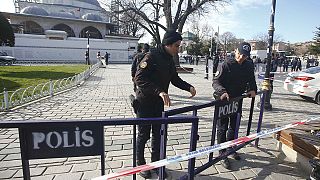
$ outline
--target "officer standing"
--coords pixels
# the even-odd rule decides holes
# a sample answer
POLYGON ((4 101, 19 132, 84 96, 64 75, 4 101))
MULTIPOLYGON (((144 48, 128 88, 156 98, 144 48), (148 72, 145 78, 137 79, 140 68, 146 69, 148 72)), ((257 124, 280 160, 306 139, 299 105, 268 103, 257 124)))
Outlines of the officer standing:
POLYGON ((104 58, 105 60, 105 64, 108 65, 109 57, 109 53, 106 51, 104 58))
MULTIPOLYGON (((254 64, 246 59, 250 56, 251 47, 249 43, 243 41, 238 47, 235 51, 235 57, 232 59, 226 60, 223 64, 218 66, 218 69, 213 79, 213 83, 212 85, 215 91, 214 95, 216 99, 225 100, 229 100, 230 98, 234 98, 240 96, 247 90, 250 97, 254 97, 257 91, 257 87, 254 74, 254 64)), ((236 123, 236 114, 229 117, 225 118, 218 119, 217 124, 217 141, 219 144, 228 141, 233 140, 235 135, 236 123)), ((230 170, 230 163, 227 157, 221 161, 222 166, 230 170)), ((242 158, 236 153, 232 154, 233 158, 237 160, 242 158)), ((218 152, 222 154, 226 151, 225 149, 218 152)))
MULTIPOLYGON (((168 93, 168 89, 170 82, 175 86, 191 93, 191 97, 195 96, 196 92, 195 88, 191 85, 184 81, 178 76, 174 62, 173 57, 177 55, 182 38, 182 37, 178 32, 172 31, 167 31, 164 36, 161 45, 151 49, 149 53, 147 53, 139 64, 138 69, 135 75, 135 82, 138 88, 136 92, 136 96, 139 103, 139 107, 137 111, 137 117, 142 118, 161 117, 162 113, 164 110, 164 105, 170 106, 170 99, 168 93)), ((151 151, 151 161, 153 162, 159 160, 160 156, 160 124, 147 124, 138 126, 137 149, 137 165, 141 165, 146 164, 144 153, 145 145, 150 137, 150 131, 152 128, 151 151)), ((138 173, 144 178, 150 178, 152 172, 148 171, 138 173)), ((165 178, 167 175, 165 172, 165 178)), ((158 171, 156 171, 157 175, 158 171)))

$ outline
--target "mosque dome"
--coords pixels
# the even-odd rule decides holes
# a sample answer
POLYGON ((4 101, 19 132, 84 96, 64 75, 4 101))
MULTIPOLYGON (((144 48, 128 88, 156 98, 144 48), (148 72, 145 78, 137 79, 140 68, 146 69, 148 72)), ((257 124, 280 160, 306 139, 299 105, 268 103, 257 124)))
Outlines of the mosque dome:
POLYGON ((47 16, 49 15, 47 11, 44 9, 40 7, 36 6, 30 6, 26 7, 21 10, 21 14, 29 14, 43 16, 47 16))
POLYGON ((83 14, 82 19, 86 20, 97 21, 102 21, 102 17, 99 15, 91 13, 88 13, 84 15, 83 14))
POLYGON ((193 40, 193 39, 196 35, 188 31, 186 33, 185 31, 182 35, 182 38, 185 40, 193 40))
POLYGON ((77 18, 73 13, 67 12, 53 12, 49 14, 51 15, 50 16, 58 17, 69 18, 77 19, 77 18))
POLYGON ((84 2, 90 4, 95 5, 99 7, 100 7, 100 5, 98 1, 96 0, 78 0, 76 1, 84 2))

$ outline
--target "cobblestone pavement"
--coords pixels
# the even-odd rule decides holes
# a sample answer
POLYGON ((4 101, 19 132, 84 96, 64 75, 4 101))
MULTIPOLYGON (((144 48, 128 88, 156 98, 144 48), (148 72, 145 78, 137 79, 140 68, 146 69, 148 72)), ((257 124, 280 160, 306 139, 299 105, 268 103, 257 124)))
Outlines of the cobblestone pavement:
MULTIPOLYGON (((9 112, 0 114, 0 120, 71 120, 94 119, 125 118, 135 117, 129 102, 128 96, 133 90, 130 74, 130 66, 113 64, 105 68, 101 68, 80 87, 64 93, 9 112)), ((304 179, 308 176, 301 170, 297 164, 291 163, 276 150, 276 140, 270 137, 261 140, 258 149, 250 145, 239 150, 243 160, 237 161, 231 159, 232 170, 225 169, 218 163, 196 176, 196 179, 292 179, 304 179)), ((67 179, 72 180, 89 179, 100 175, 100 159, 97 155, 88 157, 77 157, 30 160, 30 164, 32 179, 67 179)), ((275 109, 271 112, 265 112, 262 129, 271 128, 304 119, 309 115, 319 115, 319 105, 303 100, 299 96, 286 92, 282 87, 282 83, 276 82, 271 102, 275 109)), ((132 163, 132 126, 107 126, 105 130, 106 162, 107 173, 116 172, 123 168, 130 167, 132 163)), ((0 129, 0 179, 22 179, 22 169, 21 164, 18 133, 17 129, 0 129)), ((189 99, 189 93, 178 89, 171 85, 169 91, 172 102, 172 108, 212 101, 212 92, 211 81, 204 79, 204 65, 194 66, 194 74, 179 74, 182 78, 196 87, 197 91, 197 97, 189 99)), ((187 152, 189 147, 190 125, 186 124, 169 125, 167 155, 171 156, 187 152)), ((213 108, 206 108, 197 112, 200 119, 198 148, 210 145, 213 108)), ((168 165, 169 173, 169 179, 176 179, 187 169, 187 161, 168 165)), ((250 101, 245 98, 243 108, 243 115, 240 130, 240 136, 245 135, 250 101)), ((252 130, 256 129, 259 111, 255 108, 252 130)), ((207 162, 207 156, 196 159, 196 167, 207 162)), ((150 152, 146 151, 146 157, 150 160, 150 152)), ((130 176, 122 179, 130 179, 130 176)), ((191 65, 183 65, 188 67, 191 65)))

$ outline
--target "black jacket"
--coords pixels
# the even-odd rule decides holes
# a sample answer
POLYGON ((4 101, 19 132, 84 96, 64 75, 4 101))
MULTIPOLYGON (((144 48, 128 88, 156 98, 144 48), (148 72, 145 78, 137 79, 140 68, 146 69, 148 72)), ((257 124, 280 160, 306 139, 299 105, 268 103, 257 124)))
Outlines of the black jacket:
POLYGON ((249 91, 253 90, 257 92, 257 87, 255 79, 254 70, 254 66, 252 62, 246 60, 241 64, 239 64, 235 59, 231 59, 226 61, 221 65, 220 64, 213 80, 213 84, 212 85, 215 91, 215 96, 220 96, 224 93, 227 92, 231 98, 237 97, 242 95, 246 90, 249 91))
POLYGON ((155 97, 159 97, 160 92, 164 92, 168 93, 168 89, 170 82, 175 86, 181 89, 189 92, 191 85, 184 81, 178 76, 174 62, 172 56, 165 51, 163 45, 161 45, 156 48, 150 49, 150 52, 147 53, 139 64, 137 71, 135 75, 135 82, 139 89, 136 91, 138 99, 145 99, 155 97))

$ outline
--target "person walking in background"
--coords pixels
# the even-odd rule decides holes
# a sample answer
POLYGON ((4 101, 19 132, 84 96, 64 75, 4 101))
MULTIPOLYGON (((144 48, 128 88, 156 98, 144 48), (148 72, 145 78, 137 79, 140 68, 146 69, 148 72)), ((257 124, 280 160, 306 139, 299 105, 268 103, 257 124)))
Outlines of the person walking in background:
POLYGON ((297 64, 296 71, 299 71, 297 70, 301 71, 302 69, 302 63, 300 58, 297 59, 297 64))
POLYGON ((86 65, 90 65, 89 58, 89 54, 87 50, 85 53, 85 59, 86 63, 85 61, 86 65))
POLYGON ((97 55, 97 61, 100 62, 101 60, 100 50, 99 52, 98 50, 97 55))
POLYGON ((292 61, 291 72, 296 71, 297 64, 298 62, 297 63, 297 58, 294 58, 292 61))
POLYGON ((196 56, 196 65, 198 65, 200 58, 199 56, 196 56))
MULTIPOLYGON (((235 58, 227 60, 221 65, 219 65, 212 84, 214 91, 214 95, 215 99, 222 100, 228 100, 240 96, 247 91, 248 96, 255 97, 257 91, 257 87, 255 79, 254 71, 254 67, 253 63, 247 60, 250 56, 251 46, 248 42, 242 42, 235 51, 235 58)), ((217 124, 217 144, 223 143, 227 141, 233 140, 235 136, 236 126, 236 116, 238 115, 234 114, 229 117, 218 119, 217 124)), ((221 161, 222 166, 227 169, 231 168, 229 159, 227 157, 221 161)), ((237 160, 241 160, 241 158, 236 151, 233 155, 232 153, 233 158, 237 160)), ((227 150, 225 149, 219 151, 221 156, 227 150)))
POLYGON ((285 57, 283 61, 283 72, 288 72, 289 60, 289 59, 285 57))
MULTIPOLYGON (((149 53, 147 53, 139 64, 134 79, 137 86, 136 95, 139 105, 137 112, 137 118, 148 118, 161 117, 164 110, 164 105, 168 106, 172 105, 170 99, 168 92, 169 84, 171 83, 175 86, 183 90, 190 92, 192 97, 196 95, 196 91, 194 87, 181 79, 178 75, 173 59, 178 53, 182 38, 182 37, 178 32, 172 31, 167 31, 164 35, 161 45, 151 49, 149 53)), ((150 132, 152 128, 151 151, 151 162, 158 161, 160 158, 160 134, 161 124, 145 124, 138 126, 137 149, 137 165, 141 165, 146 164, 144 153, 145 145, 150 137, 150 132)), ((151 171, 149 171, 140 172, 139 175, 145 178, 151 178, 151 171)), ((156 174, 160 173, 157 169, 156 174)), ((163 174, 166 178, 167 173, 163 174)))
POLYGON ((143 49, 140 45, 140 50, 138 47, 138 50, 136 54, 134 55, 133 60, 131 67, 131 75, 134 86, 134 93, 136 90, 136 86, 134 80, 135 75, 137 70, 137 68, 142 59, 144 58, 145 54, 149 52, 150 47, 146 42, 143 46, 143 49))
POLYGON ((104 56, 106 66, 107 64, 108 66, 109 56, 109 52, 108 54, 107 50, 104 56))

